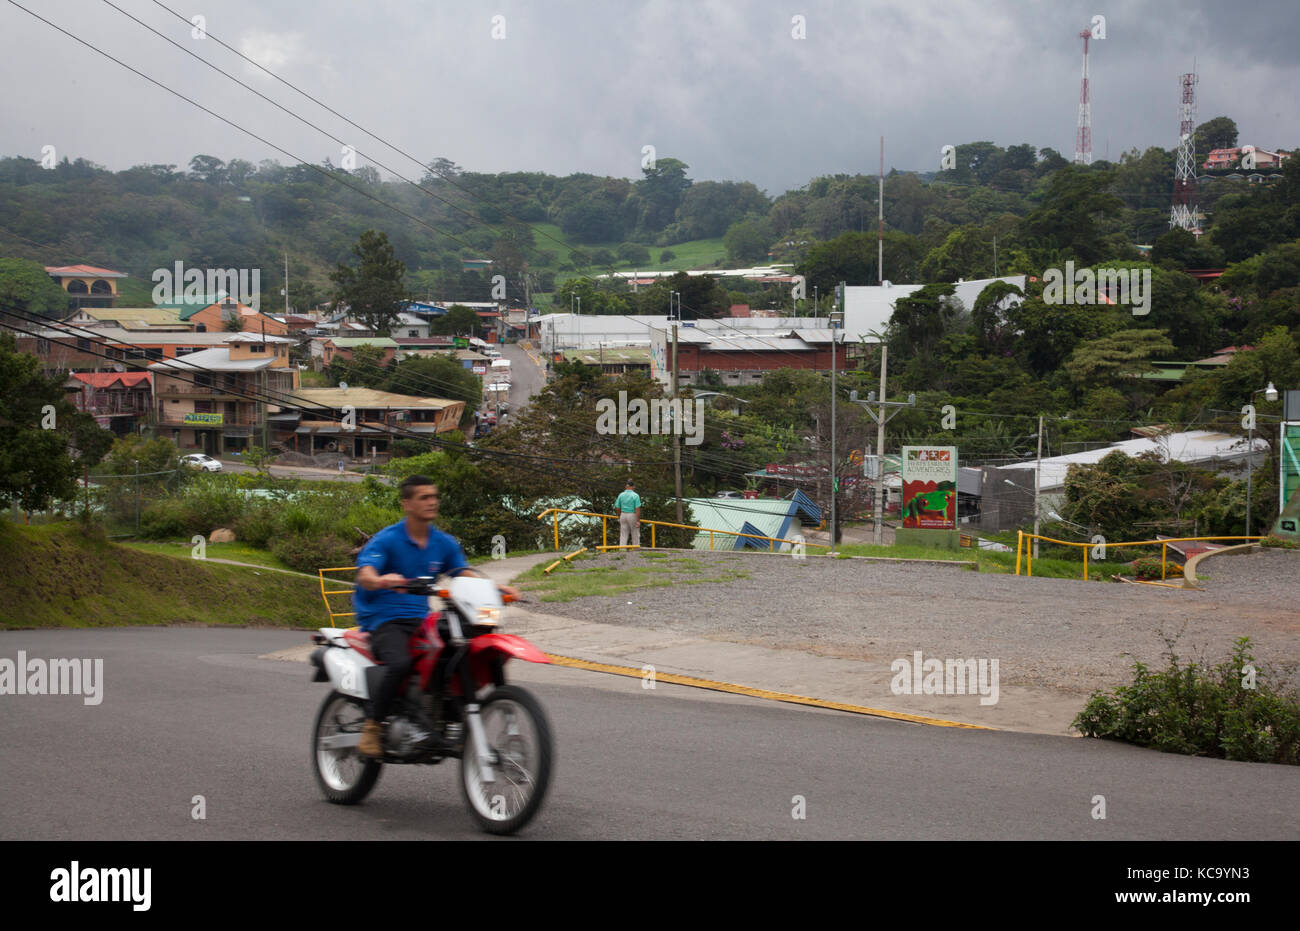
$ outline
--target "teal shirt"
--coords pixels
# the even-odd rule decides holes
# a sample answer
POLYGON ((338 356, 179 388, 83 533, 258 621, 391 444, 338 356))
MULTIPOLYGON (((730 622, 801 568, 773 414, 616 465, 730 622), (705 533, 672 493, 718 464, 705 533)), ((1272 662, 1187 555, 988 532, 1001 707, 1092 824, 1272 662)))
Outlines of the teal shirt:
POLYGON ((616 508, 622 513, 629 513, 633 512, 642 505, 640 497, 633 490, 626 490, 617 497, 615 504, 616 508))

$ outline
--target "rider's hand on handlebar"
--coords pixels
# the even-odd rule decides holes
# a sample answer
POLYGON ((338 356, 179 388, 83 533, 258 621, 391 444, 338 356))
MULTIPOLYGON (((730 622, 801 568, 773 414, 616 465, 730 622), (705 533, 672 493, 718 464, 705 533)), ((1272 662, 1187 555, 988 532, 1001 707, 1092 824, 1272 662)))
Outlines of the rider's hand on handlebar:
POLYGON ((410 583, 405 577, 398 573, 390 573, 378 577, 382 587, 386 589, 394 589, 402 587, 410 583))
POLYGON ((508 603, 518 601, 521 593, 518 589, 511 586, 498 586, 502 596, 503 603, 508 603))

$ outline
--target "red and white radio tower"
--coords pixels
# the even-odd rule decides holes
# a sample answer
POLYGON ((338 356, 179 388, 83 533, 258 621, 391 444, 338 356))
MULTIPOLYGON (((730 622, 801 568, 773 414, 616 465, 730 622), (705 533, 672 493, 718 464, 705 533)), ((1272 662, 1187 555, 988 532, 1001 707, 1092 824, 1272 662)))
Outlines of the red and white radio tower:
POLYGON ((1195 165, 1194 136, 1195 89, 1198 79, 1197 73, 1189 73, 1181 76, 1180 127, 1179 144, 1176 159, 1176 170, 1170 220, 1170 227, 1180 227, 1196 234, 1201 233, 1195 165))
POLYGON ((1091 35, 1091 30, 1083 30, 1078 34, 1083 40, 1083 63, 1074 160, 1076 164, 1090 165, 1092 160, 1091 117, 1090 106, 1090 85, 1088 59, 1088 42, 1091 35))

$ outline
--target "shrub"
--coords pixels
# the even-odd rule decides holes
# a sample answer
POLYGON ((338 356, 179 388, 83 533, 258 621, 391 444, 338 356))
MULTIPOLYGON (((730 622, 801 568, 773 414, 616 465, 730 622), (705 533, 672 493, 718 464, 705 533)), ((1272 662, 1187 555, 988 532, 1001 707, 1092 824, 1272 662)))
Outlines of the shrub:
POLYGON ((1134 662, 1134 684, 1117 688, 1111 695, 1095 691, 1072 725, 1086 736, 1123 741, 1168 752, 1210 756, 1229 760, 1280 763, 1300 766, 1300 697, 1293 687, 1272 685, 1276 675, 1259 667, 1251 654, 1249 637, 1237 640, 1231 658, 1212 667, 1192 663, 1182 667, 1169 642, 1169 668, 1152 673, 1144 663, 1134 662))
POLYGON ((276 537, 270 544, 270 551, 287 566, 301 572, 314 573, 319 569, 352 565, 351 546, 332 534, 296 533, 276 537))
POLYGON ((1300 548, 1300 543, 1275 535, 1270 535, 1259 540, 1259 545, 1264 547, 1294 549, 1300 548))
POLYGON ((676 258, 676 254, 670 249, 664 249, 660 255, 660 264, 667 264, 676 258))
POLYGON ((188 519, 187 510, 183 499, 166 498, 150 504, 142 510, 140 517, 140 535, 147 539, 172 539, 187 535, 188 519))
POLYGON ((1154 557, 1140 557, 1132 562, 1132 568, 1137 578, 1142 579, 1157 579, 1161 578, 1162 566, 1161 560, 1154 557))
POLYGON ((238 539, 255 547, 266 548, 270 540, 274 538, 279 531, 278 511, 282 509, 283 505, 257 504, 249 507, 235 522, 234 528, 238 539))

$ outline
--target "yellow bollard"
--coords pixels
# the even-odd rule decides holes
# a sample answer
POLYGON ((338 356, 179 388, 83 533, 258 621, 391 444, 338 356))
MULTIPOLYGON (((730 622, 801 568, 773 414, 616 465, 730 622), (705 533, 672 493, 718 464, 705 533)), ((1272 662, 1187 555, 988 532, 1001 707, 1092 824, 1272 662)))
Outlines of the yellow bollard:
POLYGON ((656 537, 655 533, 657 524, 652 523, 650 526, 652 542, 651 543, 651 549, 656 548, 656 537))
POLYGON ((1016 574, 1018 577, 1021 573, 1021 552, 1023 540, 1023 531, 1018 530, 1016 557, 1016 574))
POLYGON ((1088 581, 1088 550, 1087 546, 1083 546, 1083 579, 1088 581))
POLYGON ((713 532, 714 531, 710 530, 709 543, 709 551, 712 552, 713 550, 713 532))
POLYGON ((1166 576, 1167 543, 1162 543, 1162 580, 1165 580, 1166 576))
POLYGON ((560 547, 558 529, 558 511, 553 512, 554 531, 554 537, 555 549, 558 551, 560 547))
POLYGON ((602 516, 602 545, 608 546, 607 535, 607 519, 602 516))

